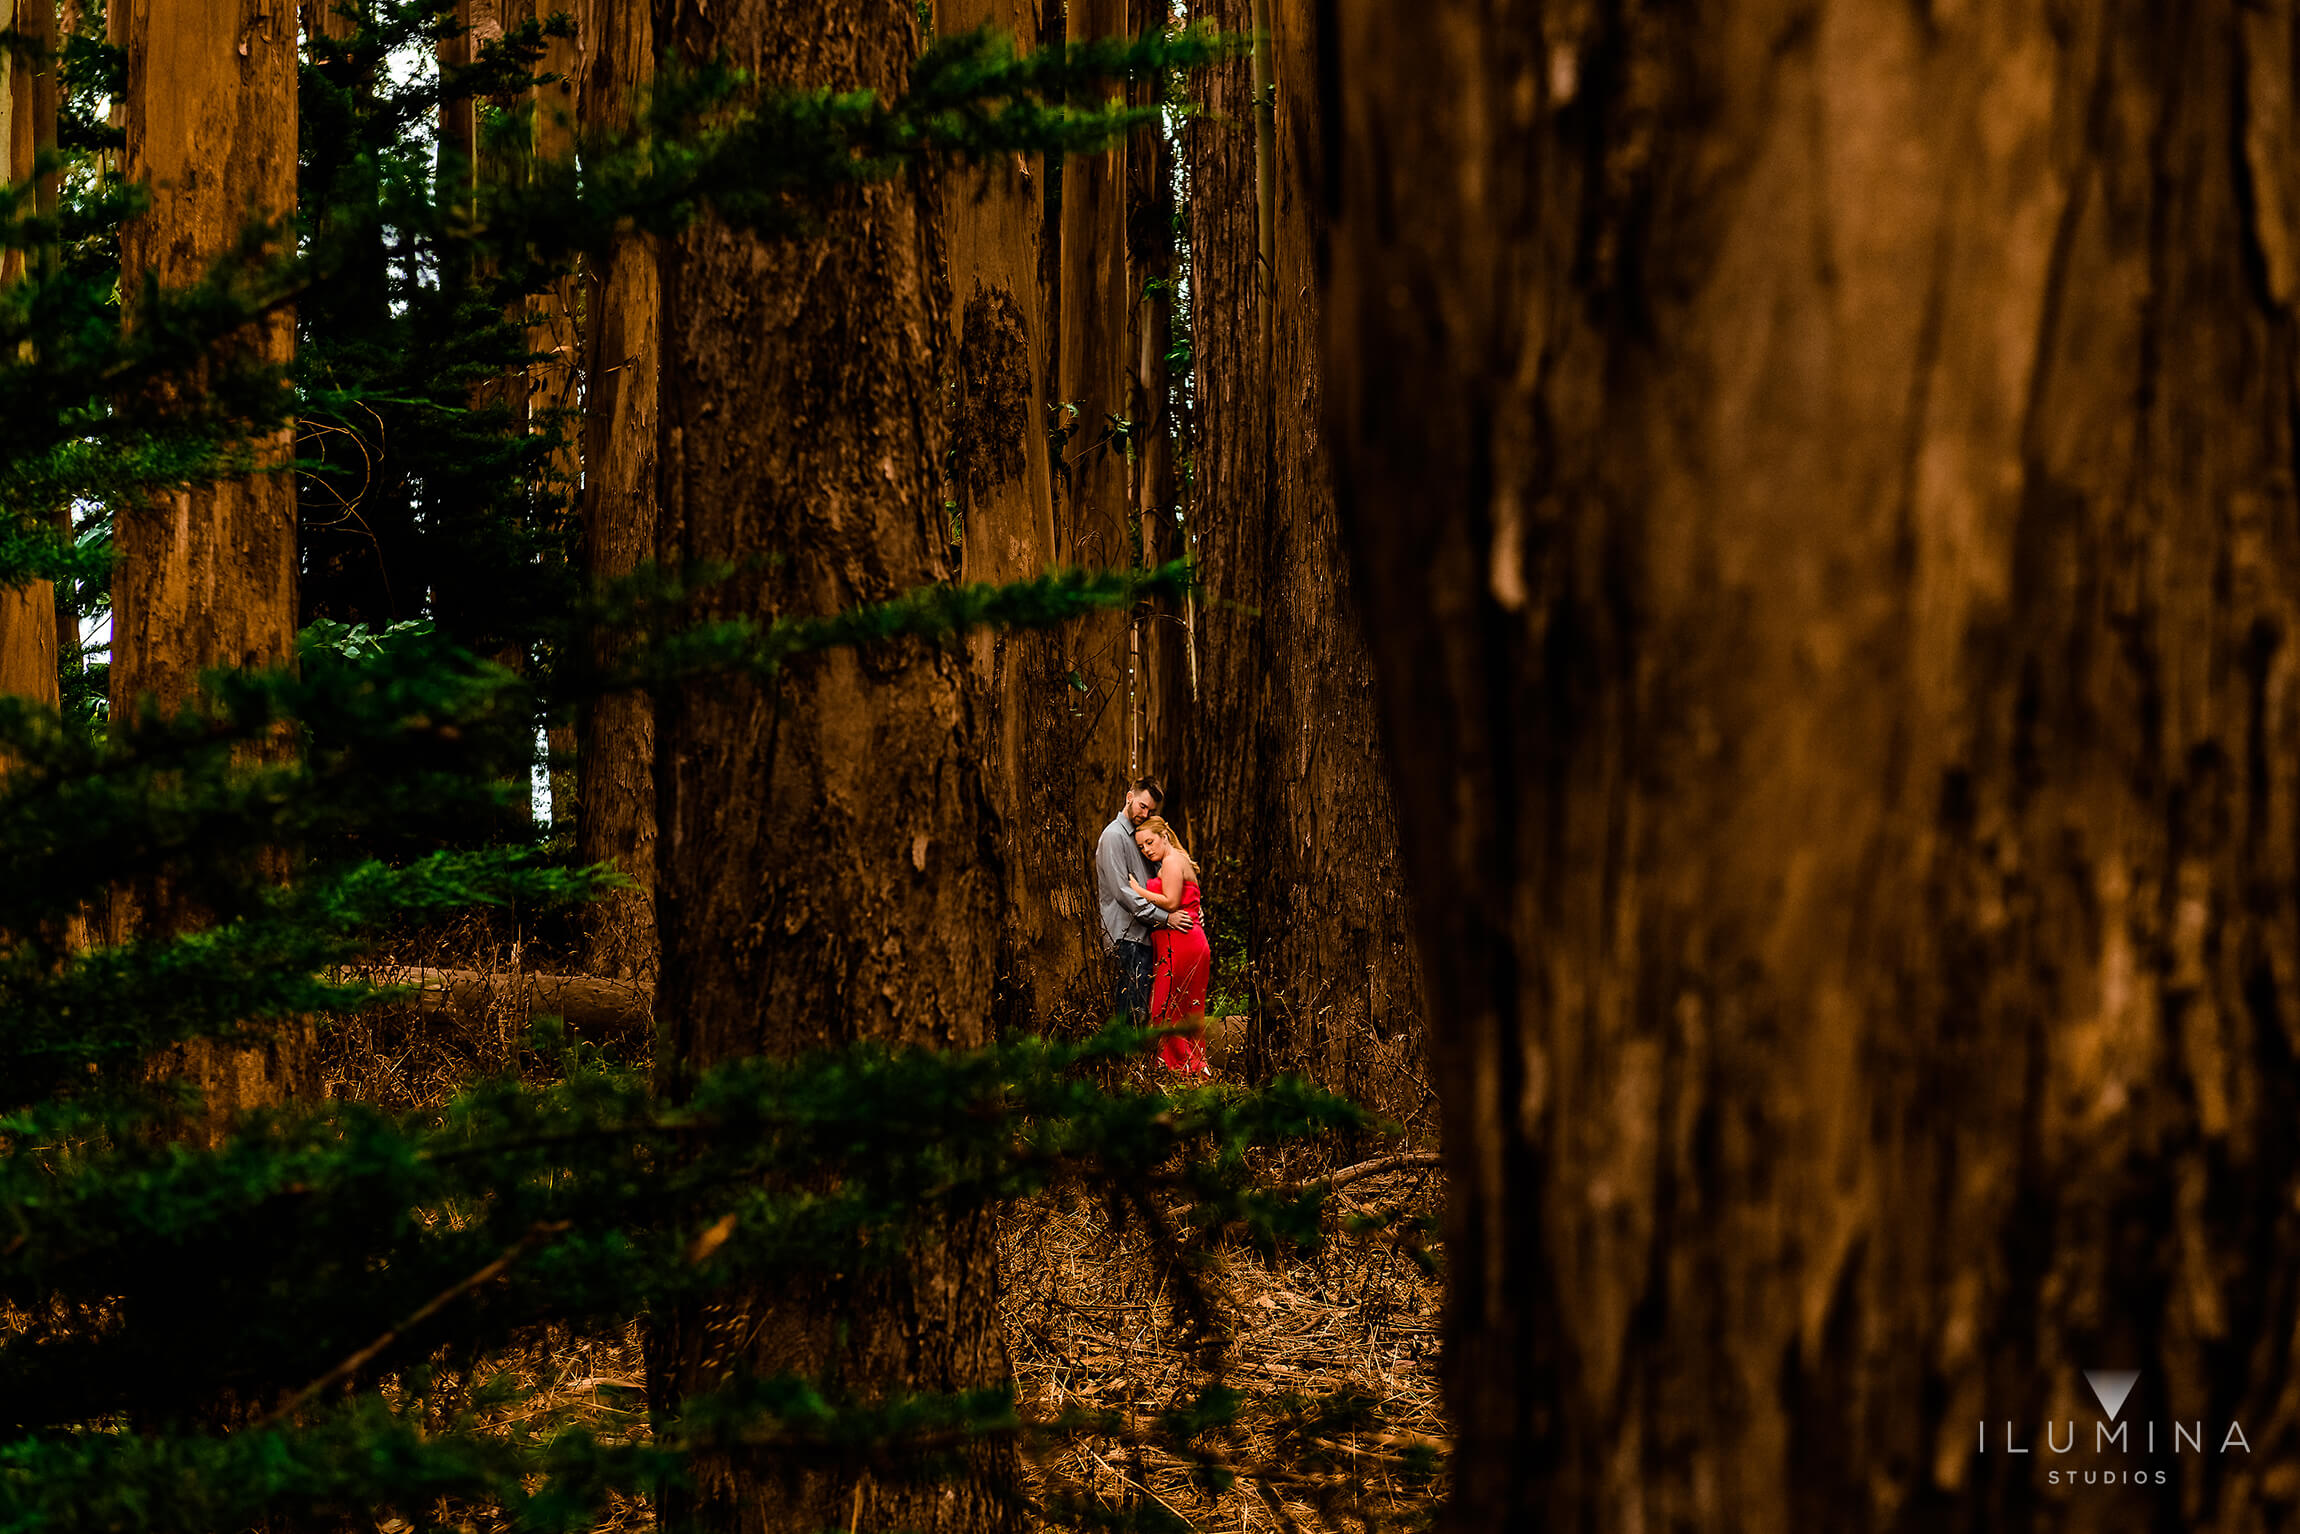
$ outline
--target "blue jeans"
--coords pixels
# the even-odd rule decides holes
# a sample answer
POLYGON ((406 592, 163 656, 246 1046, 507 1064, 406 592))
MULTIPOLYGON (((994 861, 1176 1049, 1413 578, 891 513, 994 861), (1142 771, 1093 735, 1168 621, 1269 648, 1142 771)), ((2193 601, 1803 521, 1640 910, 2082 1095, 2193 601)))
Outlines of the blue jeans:
POLYGON ((1109 954, 1117 1011, 1129 1022, 1139 1026, 1147 1023, 1154 982, 1155 960, 1152 944, 1121 939, 1115 943, 1109 954))

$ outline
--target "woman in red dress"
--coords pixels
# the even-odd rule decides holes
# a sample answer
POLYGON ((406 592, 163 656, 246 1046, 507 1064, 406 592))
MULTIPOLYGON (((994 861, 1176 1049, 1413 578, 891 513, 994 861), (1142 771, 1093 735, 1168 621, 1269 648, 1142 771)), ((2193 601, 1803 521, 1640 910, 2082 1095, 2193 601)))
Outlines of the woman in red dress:
POLYGON ((1155 1024, 1186 1030, 1160 1039, 1160 1060, 1170 1069, 1189 1075, 1213 1075, 1204 1049, 1204 1014, 1211 971, 1211 951, 1207 940, 1195 865, 1163 818, 1153 815, 1138 826, 1135 840, 1145 859, 1159 871, 1146 885, 1130 877, 1130 883, 1152 903, 1167 911, 1186 910, 1193 920, 1189 931, 1177 932, 1168 926, 1155 929, 1152 934, 1156 968, 1150 1016, 1155 1024))

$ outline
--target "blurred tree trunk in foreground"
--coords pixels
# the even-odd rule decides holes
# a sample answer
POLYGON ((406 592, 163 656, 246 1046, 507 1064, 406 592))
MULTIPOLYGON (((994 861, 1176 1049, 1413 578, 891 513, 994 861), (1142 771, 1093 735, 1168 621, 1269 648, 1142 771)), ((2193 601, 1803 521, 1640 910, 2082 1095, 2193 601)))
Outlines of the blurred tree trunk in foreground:
POLYGON ((1314 261, 1321 230, 1315 11, 1309 0, 1279 0, 1262 22, 1249 0, 1220 0, 1205 16, 1224 33, 1268 35, 1267 59, 1239 57, 1208 69, 1201 88, 1207 111, 1189 127, 1197 459, 1192 515, 1206 586, 1198 608, 1201 681, 1189 731, 1193 828, 1213 882, 1214 925, 1244 921, 1260 994, 1255 1041, 1263 1073, 1293 1069, 1402 1119, 1423 1108, 1419 979, 1365 638, 1340 536, 1321 412, 1314 261), (1256 77, 1274 84, 1275 111, 1256 111, 1256 77))
MULTIPOLYGON (((966 657, 923 642, 802 657, 769 684, 717 679, 666 691, 656 714, 664 1078, 674 1098, 691 1070, 746 1053, 788 1055, 860 1041, 959 1048, 987 1044, 1000 902, 977 702, 966 657)), ((705 219, 667 243, 663 257, 660 547, 668 561, 709 560, 743 567, 703 599, 698 614, 822 614, 953 576, 939 480, 945 434, 937 399, 948 296, 939 290, 938 201, 924 173, 843 193, 806 242, 770 242, 705 219)), ((650 1360, 659 1395, 713 1387, 738 1368, 823 1378, 856 1397, 988 1387, 1006 1376, 995 1307, 995 1228, 987 1212, 955 1219, 900 1261, 832 1269, 771 1290, 730 1290, 674 1319, 650 1360)), ((972 1472, 941 1484, 909 1485, 830 1465, 763 1467, 737 1451, 698 1463, 694 1487, 665 1500, 665 1527, 791 1531, 849 1527, 963 1531, 1003 1528, 1012 1517, 999 1498, 1012 1450, 971 1449, 972 1472)), ((909 7, 735 2, 657 11, 666 53, 693 66, 728 46, 765 87, 898 90, 919 45, 909 7)))
POLYGON ((2253 1529, 2290 1523, 2300 1402, 2293 1378, 2300 1023, 2300 512, 2293 483, 2300 240, 2293 5, 1799 6, 1742 0, 1689 10, 1340 5, 1326 76, 1336 212, 1326 304, 1329 406, 1382 694, 1422 935, 1452 1191, 1448 1387, 1458 1439, 1456 1529, 2253 1529), (2240 1422, 2253 1452, 2048 1457, 2039 1422, 2100 1419, 2078 1369, 2141 1369, 2131 1417, 2240 1422), (2045 1478, 2071 1468, 2165 1470, 2166 1483, 2072 1490, 2045 1478))
MULTIPOLYGON (((617 236, 604 258, 586 268, 584 334, 586 392, 582 431, 584 574, 594 590, 627 576, 656 556, 658 274, 653 237, 634 231, 617 236)), ((579 856, 585 863, 612 862, 638 886, 610 893, 589 911, 585 968, 596 974, 628 978, 654 975, 655 800, 652 771, 653 705, 644 694, 624 693, 596 698, 580 712, 576 758, 579 856)), ((604 132, 629 126, 654 68, 655 50, 651 0, 586 0, 577 25, 583 54, 578 107, 585 129, 604 132)))
MULTIPOLYGON (((217 0, 123 0, 114 24, 127 54, 125 178, 149 188, 149 206, 122 227, 123 293, 132 313, 148 277, 168 289, 196 285, 215 258, 237 246, 250 216, 281 217, 294 209, 297 171, 297 21, 289 5, 256 12, 217 0)), ((259 472, 119 508, 112 574, 111 717, 124 722, 147 704, 171 711, 191 699, 204 669, 274 667, 292 661, 297 608, 295 487, 286 473, 259 472)), ((240 1048, 209 1040, 176 1046, 162 1068, 200 1082, 211 1117, 308 1089, 309 1024, 280 1027, 268 1048, 240 1048)), ((112 938, 177 930, 197 917, 155 887, 115 893, 112 938)), ((293 313, 282 306, 252 323, 235 343, 269 362, 288 362, 294 342, 293 313)), ((261 462, 284 463, 292 453, 292 430, 283 426, 250 445, 261 462)))

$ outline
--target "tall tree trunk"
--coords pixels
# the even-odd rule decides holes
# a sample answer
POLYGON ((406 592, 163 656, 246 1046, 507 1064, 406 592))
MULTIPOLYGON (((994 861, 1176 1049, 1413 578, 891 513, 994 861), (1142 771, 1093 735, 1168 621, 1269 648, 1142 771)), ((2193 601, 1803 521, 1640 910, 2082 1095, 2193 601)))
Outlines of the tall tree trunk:
MULTIPOLYGON (((238 0, 118 0, 127 64, 126 175, 149 189, 149 205, 122 228, 123 290, 133 300, 148 276, 165 289, 195 284, 215 257, 237 244, 250 213, 279 217, 294 208, 297 155, 296 21, 293 9, 238 0)), ((292 660, 296 611, 294 486, 285 473, 262 472, 121 507, 115 527, 110 688, 112 718, 125 721, 146 705, 173 709, 190 699, 205 668, 271 668, 292 660)), ((284 1026, 265 1048, 185 1045, 171 1068, 200 1080, 211 1115, 275 1100, 306 1085, 310 1028, 284 1026)), ((161 890, 146 890, 139 901, 115 900, 114 932, 171 930, 192 918, 161 890)), ((293 318, 284 308, 252 322, 231 345, 284 365, 293 351, 293 318)), ((281 427, 250 445, 261 462, 282 463, 292 454, 292 431, 281 427)))
MULTIPOLYGON (((55 0, 32 0, 20 9, 19 23, 46 60, 33 71, 28 99, 32 122, 33 165, 41 155, 57 151, 61 100, 60 53, 68 19, 76 24, 77 18, 68 8, 61 18, 55 0)), ((51 584, 51 657, 56 663, 43 695, 52 703, 59 702, 63 668, 81 669, 76 594, 71 580, 51 584)), ((59 208, 60 172, 51 170, 36 181, 34 207, 41 219, 54 219, 59 208)), ((53 240, 41 245, 32 264, 41 277, 53 277, 59 269, 59 248, 53 240)), ((51 522, 65 539, 73 536, 72 508, 67 504, 52 509, 51 522)))
MULTIPOLYGON (((1128 323, 1125 360, 1131 520, 1141 563, 1152 568, 1186 552, 1177 521, 1176 431, 1168 365, 1176 244, 1175 166, 1164 120, 1132 129, 1124 146, 1126 191, 1124 271, 1128 323)), ((1182 615, 1144 602, 1132 612, 1129 758, 1140 769, 1174 780, 1179 766, 1188 684, 1182 615)), ((1136 37, 1166 29, 1172 21, 1170 0, 1128 0, 1126 33, 1136 37)), ((1166 79, 1155 75, 1127 85, 1127 100, 1137 108, 1161 105, 1166 79)), ((1195 791, 1180 782, 1171 807, 1182 819, 1195 791)))
POLYGON ((1268 58, 1228 60, 1208 71, 1205 113, 1191 128, 1198 488, 1193 508, 1205 578, 1201 687, 1192 730, 1192 776, 1201 784, 1204 862, 1215 871, 1215 921, 1245 919, 1261 1007, 1253 1039, 1261 1070, 1297 1070, 1403 1121, 1424 1110, 1419 979, 1366 643, 1340 537, 1320 399, 1314 262, 1321 236, 1315 10, 1308 0, 1280 0, 1272 7, 1227 0, 1208 17, 1224 32, 1260 32, 1268 58), (1266 74, 1275 88, 1274 114, 1254 82, 1266 74))
MULTIPOLYGON (((528 366, 526 413, 530 431, 560 433, 560 441, 538 495, 547 507, 573 501, 581 471, 579 425, 573 416, 578 406, 579 319, 578 277, 571 275, 557 279, 547 292, 532 295, 525 301, 529 349, 538 358, 528 366)), ((578 36, 546 37, 537 72, 550 77, 529 92, 531 150, 535 164, 565 160, 575 153, 577 83, 583 64, 578 36)), ((549 19, 556 11, 555 0, 519 0, 515 23, 549 19)))
MULTIPOLYGON (((444 204, 456 196, 466 208, 471 207, 478 159, 477 98, 466 96, 440 104, 437 134, 438 198, 444 204)), ((474 64, 485 41, 501 35, 501 0, 456 0, 455 19, 458 34, 441 40, 434 49, 441 71, 474 64)))
MULTIPOLYGON (((30 178, 34 141, 34 114, 31 97, 35 65, 25 49, 10 47, 0 58, 0 154, 6 155, 7 173, 0 179, 13 186, 30 178)), ((28 41, 38 25, 31 14, 41 0, 26 0, 21 18, 16 0, 0 0, 0 30, 23 34, 28 41)), ((20 280, 26 265, 24 252, 11 248, 0 252, 0 282, 20 280)))
MULTIPOLYGON (((59 697, 53 586, 41 581, 0 592, 0 692, 56 707, 59 697)), ((7 145, 9 165, 6 181, 19 186, 32 179, 36 154, 41 147, 54 147, 53 62, 35 59, 28 50, 11 50, 0 91, 0 144, 7 145)), ((53 0, 0 0, 0 30, 18 30, 35 47, 52 47, 54 28, 53 0)), ((12 250, 0 259, 0 284, 26 279, 31 268, 24 252, 12 250)))
MULTIPOLYGON (((656 556, 657 432, 659 282, 653 237, 632 231, 617 237, 604 258, 586 271, 583 546, 585 574, 595 588, 626 577, 656 556)), ((584 967, 595 974, 650 979, 655 973, 653 888, 656 850, 653 704, 640 694, 600 697, 578 718, 578 847, 585 862, 613 862, 636 886, 609 895, 592 906, 584 967)), ((649 0, 588 0, 578 20, 584 59, 578 106, 587 130, 627 129, 655 64, 654 22, 649 0)), ((594 658, 611 663, 614 650, 603 639, 594 658)))
MULTIPOLYGON (((40 154, 55 151, 58 125, 58 20, 54 0, 0 0, 0 25, 20 31, 29 46, 11 71, 4 109, 0 109, 0 142, 10 145, 10 182, 19 185, 33 176, 40 154)), ((61 705, 62 655, 78 666, 78 636, 68 584, 40 581, 0 593, 0 691, 54 710, 61 705)), ((13 252, 14 270, 0 274, 0 281, 54 277, 57 266, 57 247, 48 241, 29 256, 13 252)), ((58 177, 52 172, 37 180, 33 210, 44 219, 57 213, 58 177)), ((66 947, 83 948, 88 940, 85 913, 76 913, 58 924, 53 933, 66 947)), ((69 504, 49 509, 45 520, 68 536, 72 525, 69 504)))
MULTIPOLYGON (((1126 258, 1127 148, 1121 143, 1105 151, 1068 156, 1062 166, 1056 430, 1064 433, 1055 467, 1057 558, 1066 565, 1094 568, 1131 567, 1139 562, 1139 527, 1125 437, 1132 402, 1133 316, 1126 258)), ((1133 614, 1108 613, 1063 629, 1064 677, 1072 689, 1060 749, 1074 771, 1071 817, 1076 827, 1078 876, 1083 884, 1093 830, 1118 810, 1126 780, 1145 770, 1137 729, 1136 624, 1133 614)), ((1067 0, 1066 32, 1071 43, 1126 35, 1127 0, 1067 0)))
MULTIPOLYGON (((56 0, 27 0, 18 22, 43 59, 32 71, 27 100, 31 115, 33 155, 52 154, 57 148, 61 92, 59 55, 62 39, 56 0)), ((52 170, 39 177, 35 192, 35 211, 43 218, 52 218, 57 212, 61 172, 52 170)), ((56 245, 52 240, 43 244, 35 260, 42 273, 54 273, 58 257, 56 245)))
MULTIPOLYGON (((658 857, 665 1085, 674 1096, 691 1069, 745 1053, 788 1054, 855 1041, 961 1048, 988 1041, 998 895, 977 702, 965 658, 922 643, 804 658, 766 684, 719 681, 667 691, 658 707, 656 772, 664 845, 658 857)), ((661 539, 667 557, 743 565, 701 603, 707 612, 822 613, 954 575, 939 481, 945 434, 936 398, 946 321, 936 199, 923 175, 844 194, 807 243, 767 242, 705 220, 667 244, 663 262, 661 539)), ((900 1262, 764 1292, 729 1291, 673 1320, 652 1362, 659 1391, 706 1388, 738 1368, 811 1373, 853 1398, 982 1387, 1004 1377, 991 1220, 955 1218, 900 1262)), ((666 1500, 665 1526, 766 1531, 854 1527, 971 1530, 1006 1526, 1005 1457, 984 1449, 956 1482, 913 1488, 818 1465, 779 1475, 734 1453, 698 1464, 692 1489, 666 1500)), ((657 22, 671 56, 698 65, 724 49, 768 87, 899 90, 918 45, 911 8, 739 0, 707 9, 669 0, 657 22)))
MULTIPOLYGON (((1267 625, 1242 599, 1262 570, 1261 546, 1270 521, 1273 392, 1267 326, 1271 313, 1257 171, 1259 58, 1234 57, 1204 68, 1191 84, 1204 109, 1187 125, 1194 402, 1190 515, 1194 556, 1208 591, 1195 616, 1200 682, 1186 737, 1186 773, 1194 786, 1185 827, 1208 881, 1212 928, 1251 919, 1256 905, 1248 881, 1263 862, 1264 792, 1253 735, 1263 688, 1267 625)), ((1253 35, 1257 6, 1250 0, 1215 0, 1204 18, 1226 33, 1253 35)))
MULTIPOLYGON (((524 302, 528 348, 534 359, 526 368, 524 414, 529 433, 554 435, 556 441, 541 481, 532 487, 536 518, 572 528, 581 517, 581 423, 579 417, 580 275, 572 273, 556 278, 547 291, 529 295, 524 302)), ((528 93, 530 152, 534 166, 570 159, 575 152, 578 77, 582 70, 581 39, 575 36, 546 36, 536 72, 546 78, 528 93)), ((572 719, 547 722, 543 751, 552 823, 573 829, 580 819, 574 760, 579 755, 572 719)), ((518 0, 513 24, 549 19, 561 9, 554 0, 518 0)))
POLYGON ((39 581, 0 593, 0 693, 25 698, 53 709, 59 704, 60 694, 56 644, 58 635, 52 582, 39 581))
POLYGON ((2292 5, 1802 6, 1754 0, 1669 12, 1438 3, 1333 8, 1337 218, 1326 308, 1329 386, 1420 918, 1452 1181, 1448 1393, 1459 1442, 1453 1528, 2260 1529, 2290 1522, 2299 1165, 2291 1127, 2300 1034, 2295 825, 2300 823, 2300 517, 2293 477, 2300 254, 2292 5), (2107 1418, 2079 1369, 2137 1368, 2129 1453, 2095 1451, 2107 1418), (2171 1453, 2171 1420, 2207 1422, 2204 1452, 2171 1453), (2045 1418, 2082 1429, 2072 1457, 2037 1442, 2045 1418), (2070 1471, 2136 1473, 2113 1491, 2066 1486, 2070 1471))
POLYGON ((300 0, 299 8, 301 24, 307 37, 315 36, 341 40, 353 36, 357 18, 345 13, 345 0, 300 0))
MULTIPOLYGON (((1036 577, 1059 563, 1043 390, 1050 326, 1039 279, 1044 165, 1040 156, 1019 156, 954 176, 945 199, 955 400, 949 496, 957 504, 964 579, 1000 583, 1036 577)), ((1061 635, 1027 631, 976 634, 968 641, 976 688, 983 699, 987 790, 996 808, 1002 893, 997 984, 1001 1027, 1032 1031, 1099 1014, 1107 1000, 1092 891, 1083 879, 1075 762, 1063 759, 1072 701, 1061 635)), ((1035 47, 1042 26, 1037 0, 942 0, 936 15, 938 30, 955 35, 987 24, 1014 36, 1021 51, 1035 47)))

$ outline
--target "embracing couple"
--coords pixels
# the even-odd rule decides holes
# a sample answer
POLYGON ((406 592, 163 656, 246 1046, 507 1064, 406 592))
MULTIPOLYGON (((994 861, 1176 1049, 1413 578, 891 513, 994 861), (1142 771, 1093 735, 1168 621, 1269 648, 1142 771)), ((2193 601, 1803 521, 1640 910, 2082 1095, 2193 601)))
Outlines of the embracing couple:
POLYGON ((1163 792, 1154 780, 1142 777, 1129 786, 1123 809, 1100 834, 1094 858, 1102 925, 1112 968, 1118 1011, 1134 1022, 1184 1030, 1160 1039, 1159 1058, 1170 1069, 1190 1075, 1212 1075, 1205 1051, 1204 1015, 1212 958, 1205 934, 1196 867, 1160 814, 1163 792))

